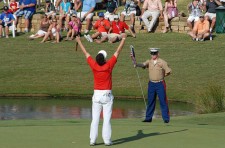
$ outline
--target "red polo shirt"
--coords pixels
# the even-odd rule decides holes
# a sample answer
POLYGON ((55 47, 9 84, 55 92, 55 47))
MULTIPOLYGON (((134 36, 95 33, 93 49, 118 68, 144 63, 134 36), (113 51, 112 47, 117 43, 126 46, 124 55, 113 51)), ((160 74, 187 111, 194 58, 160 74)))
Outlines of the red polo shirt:
POLYGON ((111 90, 112 88, 112 71, 117 61, 117 58, 113 55, 104 65, 100 66, 98 64, 90 55, 87 59, 87 62, 92 70, 94 77, 94 90, 111 90))
POLYGON ((110 22, 108 20, 104 19, 102 20, 97 20, 95 24, 94 25, 94 29, 95 27, 98 31, 99 32, 108 32, 108 28, 107 30, 106 27, 110 28, 110 22))
POLYGON ((120 32, 124 33, 126 28, 127 31, 129 28, 129 27, 125 22, 119 21, 118 22, 114 21, 112 23, 112 33, 120 34, 120 32))

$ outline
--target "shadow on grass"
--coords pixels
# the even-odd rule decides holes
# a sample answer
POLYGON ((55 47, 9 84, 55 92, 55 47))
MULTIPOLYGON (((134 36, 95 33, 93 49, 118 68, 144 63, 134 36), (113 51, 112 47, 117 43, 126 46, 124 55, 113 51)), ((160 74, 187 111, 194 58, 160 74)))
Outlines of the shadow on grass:
POLYGON ((154 133, 144 134, 142 130, 138 130, 136 135, 132 136, 119 139, 113 141, 113 145, 116 145, 124 143, 133 141, 148 137, 155 136, 163 135, 168 134, 172 134, 174 133, 187 131, 189 129, 185 129, 176 131, 162 133, 156 132, 154 133))

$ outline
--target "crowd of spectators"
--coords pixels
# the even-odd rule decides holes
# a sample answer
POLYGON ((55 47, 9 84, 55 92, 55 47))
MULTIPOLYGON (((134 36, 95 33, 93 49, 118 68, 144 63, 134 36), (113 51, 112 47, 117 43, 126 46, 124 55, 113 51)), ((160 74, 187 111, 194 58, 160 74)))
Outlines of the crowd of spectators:
MULTIPOLYGON (((164 7, 161 0, 123 0, 124 8, 120 14, 118 11, 118 0, 104 0, 106 11, 98 13, 99 19, 92 22, 96 5, 96 0, 57 0, 54 4, 50 0, 45 0, 45 5, 43 18, 40 23, 40 28, 36 34, 32 34, 29 39, 43 38, 42 43, 50 39, 54 39, 53 43, 59 43, 62 39, 62 31, 66 31, 66 38, 63 40, 73 40, 75 36, 83 34, 84 37, 90 42, 101 43, 107 41, 111 43, 118 41, 122 38, 127 37, 125 30, 128 30, 132 37, 136 38, 135 31, 135 18, 137 18, 144 23, 148 32, 152 33, 156 23, 159 19, 164 19, 165 27, 162 33, 167 33, 170 29, 170 20, 179 15, 177 5, 177 0, 165 0, 164 7), (129 26, 125 22, 125 17, 129 16, 130 20, 129 26), (81 32, 82 24, 84 20, 86 24, 83 32, 81 32), (91 35, 90 31, 92 27, 97 31, 91 35), (149 20, 150 16, 152 20, 149 20)), ((192 0, 187 7, 189 14, 187 21, 187 26, 191 29, 188 33, 192 38, 194 40, 199 41, 203 41, 211 36, 216 20, 216 8, 223 4, 218 0, 192 0)), ((15 0, 11 0, 9 6, 4 6, 2 14, 0 16, 0 37, 2 37, 2 29, 5 28, 7 39, 9 36, 9 28, 15 20, 15 26, 17 25, 18 17, 24 16, 25 20, 25 27, 24 32, 28 32, 31 20, 33 15, 36 11, 37 0, 19 0, 18 2, 15 0)))

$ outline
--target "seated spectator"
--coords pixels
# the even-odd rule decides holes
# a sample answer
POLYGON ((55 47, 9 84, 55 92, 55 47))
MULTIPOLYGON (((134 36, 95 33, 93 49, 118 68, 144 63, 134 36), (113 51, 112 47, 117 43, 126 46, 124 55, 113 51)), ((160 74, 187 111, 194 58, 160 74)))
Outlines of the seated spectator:
POLYGON ((12 26, 13 21, 15 20, 12 14, 8 12, 9 10, 8 6, 4 6, 3 8, 3 12, 0 16, 0 39, 2 36, 2 30, 4 27, 6 34, 6 38, 9 38, 9 27, 12 26))
POLYGON ((130 27, 133 32, 135 32, 134 29, 135 22, 136 10, 137 5, 141 6, 140 5, 140 0, 126 0, 125 2, 125 6, 124 10, 121 14, 121 20, 124 21, 125 21, 125 17, 128 16, 130 16, 130 27))
POLYGON ((93 14, 96 4, 96 0, 78 0, 77 3, 78 6, 80 6, 76 8, 79 9, 80 9, 82 5, 82 11, 77 14, 77 15, 81 20, 82 23, 85 19, 86 21, 86 27, 84 33, 87 35, 88 34, 91 27, 92 18, 94 14, 94 12, 93 14))
POLYGON ((54 18, 56 15, 55 7, 54 6, 51 2, 50 0, 46 0, 45 11, 45 13, 49 19, 54 18))
POLYGON ((17 17, 15 23, 16 25, 17 23, 18 17, 20 17, 24 15, 25 19, 25 29, 24 31, 25 33, 29 31, 28 30, 30 24, 30 20, 34 13, 35 13, 36 7, 36 2, 37 4, 36 0, 20 0, 19 2, 19 6, 20 10, 19 8, 15 13, 16 17, 17 17))
POLYGON ((110 22, 106 19, 104 18, 104 14, 103 12, 99 12, 98 17, 99 15, 99 20, 98 20, 93 24, 93 28, 97 30, 97 32, 92 35, 91 38, 87 35, 84 35, 84 36, 88 41, 93 42, 94 39, 97 43, 101 43, 107 40, 107 33, 110 28, 110 22), (99 40, 97 40, 98 37, 102 38, 99 40))
POLYGON ((19 8, 19 3, 15 1, 17 0, 10 0, 9 9, 11 10, 9 10, 13 15, 19 8))
POLYGON ((29 39, 33 40, 31 39, 41 38, 45 36, 45 35, 48 31, 49 25, 50 27, 50 22, 47 15, 44 15, 44 16, 40 23, 40 27, 37 33, 36 34, 32 34, 29 38, 29 39))
POLYGON ((190 33, 189 31, 189 35, 193 38, 191 39, 198 41, 204 41, 208 36, 209 38, 210 33, 209 35, 209 22, 205 16, 205 19, 203 15, 200 15, 199 17, 199 21, 197 21, 194 25, 194 27, 192 31, 190 33))
MULTIPOLYGON (((62 29, 63 23, 64 18, 65 20, 65 24, 68 24, 70 19, 70 7, 71 5, 69 1, 67 0, 63 0, 60 4, 60 24, 62 29)), ((64 29, 67 30, 67 28, 68 30, 67 25, 63 25, 65 26, 64 29)))
POLYGON ((193 28, 193 23, 197 22, 199 19, 199 17, 202 13, 203 8, 204 10, 203 3, 199 0, 193 0, 192 2, 188 4, 187 8, 189 13, 189 16, 187 20, 187 25, 190 29, 191 32, 193 28))
POLYGON ((65 40, 67 41, 68 40, 73 40, 75 36, 76 37, 78 35, 80 35, 82 25, 79 18, 78 19, 76 14, 73 14, 71 18, 71 20, 68 25, 69 30, 67 34, 67 36, 65 40))
POLYGON ((45 35, 42 41, 40 42, 43 43, 48 40, 49 37, 52 41, 54 39, 56 40, 51 43, 59 43, 61 38, 60 29, 61 31, 60 24, 58 24, 56 19, 53 19, 52 22, 53 23, 49 26, 48 31, 45 35))
POLYGON ((204 3, 205 8, 206 12, 205 15, 210 22, 211 20, 210 33, 211 33, 214 28, 216 21, 216 9, 217 7, 222 5, 223 4, 219 1, 221 0, 206 0, 204 3))
POLYGON ((107 19, 111 22, 112 21, 114 21, 114 16, 116 13, 118 7, 117 0, 107 0, 106 5, 106 13, 103 15, 105 15, 105 19, 107 19))
POLYGON ((163 33, 167 33, 169 28, 170 28, 169 24, 169 20, 171 20, 173 18, 178 16, 177 1, 178 0, 166 0, 165 2, 165 6, 163 14, 164 14, 164 19, 165 27, 163 33))
POLYGON ((160 15, 160 18, 163 18, 163 9, 162 5, 161 0, 145 0, 142 8, 142 13, 140 17, 143 21, 147 28, 147 30, 149 33, 153 31, 152 30, 160 15), (148 19, 151 15, 152 17, 151 21, 148 20, 148 19))
POLYGON ((114 16, 114 21, 113 21, 110 29, 109 30, 108 38, 109 42, 110 43, 114 43, 121 40, 122 38, 126 38, 127 34, 126 36, 125 30, 129 30, 129 31, 135 39, 136 36, 126 23, 122 21, 120 21, 118 16, 114 16))

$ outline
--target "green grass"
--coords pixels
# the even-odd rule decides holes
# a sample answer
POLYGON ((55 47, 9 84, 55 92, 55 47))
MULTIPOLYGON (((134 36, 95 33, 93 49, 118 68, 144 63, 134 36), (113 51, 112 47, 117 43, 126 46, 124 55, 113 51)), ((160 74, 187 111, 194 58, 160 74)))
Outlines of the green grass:
MULTIPOLYGON (((223 90, 225 81, 223 78, 225 71, 225 63, 224 40, 225 38, 223 34, 217 34, 213 41, 199 42, 193 42, 186 34, 170 33, 166 34, 156 33, 152 34, 138 34, 136 39, 129 37, 119 58, 116 66, 113 72, 113 89, 115 96, 119 96, 142 97, 136 73, 129 56, 130 48, 131 43, 135 48, 136 56, 138 62, 143 62, 150 57, 148 47, 160 47, 160 56, 167 61, 172 69, 172 75, 166 78, 167 86, 167 92, 170 99, 189 101, 193 101, 196 97, 198 90, 210 82, 220 85, 223 90)), ((22 35, 12 39, 1 39, 0 58, 0 94, 48 94, 53 96, 76 95, 91 95, 93 91, 93 77, 90 69, 86 62, 83 54, 80 49, 76 52, 74 42, 66 42, 64 41, 59 44, 50 44, 52 43, 39 44, 40 40, 29 41, 26 35, 22 35)), ((100 44, 90 43, 82 38, 84 45, 94 57, 100 49, 104 49, 108 52, 109 58, 114 52, 119 43, 112 44, 106 43, 100 44)), ((147 93, 148 70, 138 69, 145 96, 147 93)))
MULTIPOLYGON (((140 119, 122 119, 118 120, 114 119, 112 121, 112 127, 113 131, 112 136, 112 140, 115 144, 111 147, 122 148, 133 148, 146 147, 163 148, 167 147, 172 148, 189 148, 193 147, 200 148, 209 148, 213 147, 220 148, 224 148, 224 141, 225 131, 224 127, 225 121, 225 113, 221 113, 217 114, 210 114, 198 116, 178 117, 171 118, 171 122, 167 125, 164 124, 161 119, 156 119, 151 123, 142 123, 140 119)), ((81 148, 89 148, 89 136, 90 120, 78 120, 32 120, 0 121, 0 140, 2 148, 14 148, 12 147, 21 148, 72 148, 76 147, 81 148)), ((105 147, 102 140, 101 136, 102 120, 99 127, 99 136, 97 140, 98 145, 95 147, 105 147)))

